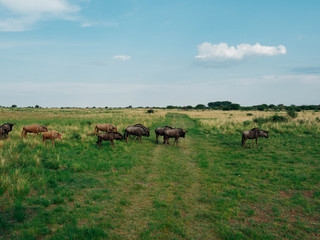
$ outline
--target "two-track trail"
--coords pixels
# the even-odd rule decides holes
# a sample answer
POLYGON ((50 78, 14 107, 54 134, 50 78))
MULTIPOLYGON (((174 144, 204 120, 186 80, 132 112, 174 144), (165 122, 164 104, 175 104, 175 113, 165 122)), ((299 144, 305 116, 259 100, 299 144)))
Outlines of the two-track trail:
POLYGON ((198 137, 195 122, 183 115, 177 114, 169 114, 167 117, 167 123, 175 127, 180 127, 188 130, 185 138, 179 140, 178 146, 167 146, 162 144, 162 140, 159 144, 155 144, 154 139, 150 142, 145 141, 141 146, 139 143, 134 143, 136 148, 144 147, 148 154, 143 156, 139 163, 123 176, 119 177, 116 184, 112 190, 112 199, 118 199, 121 211, 117 208, 112 211, 120 211, 120 213, 113 215, 111 222, 116 223, 112 231, 114 237, 126 239, 156 238, 165 239, 212 239, 215 235, 205 223, 197 219, 197 215, 201 209, 206 208, 206 205, 199 202, 201 195, 201 189, 203 178, 201 170, 194 161, 191 152, 194 151, 193 145, 198 137))

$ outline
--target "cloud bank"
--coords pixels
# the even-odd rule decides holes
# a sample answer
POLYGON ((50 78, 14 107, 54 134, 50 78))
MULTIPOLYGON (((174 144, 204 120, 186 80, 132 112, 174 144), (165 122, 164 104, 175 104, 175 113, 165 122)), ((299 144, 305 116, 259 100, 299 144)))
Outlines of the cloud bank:
POLYGON ((263 46, 258 43, 254 45, 247 44, 243 43, 236 46, 228 46, 228 44, 222 42, 218 44, 212 44, 208 42, 204 42, 198 46, 198 54, 195 58, 206 61, 222 61, 237 60, 241 60, 248 56, 273 56, 286 54, 286 47, 282 45, 276 46, 263 46))
POLYGON ((81 10, 79 6, 71 4, 65 0, 0 0, 0 6, 6 9, 7 14, 7 18, 0 19, 0 31, 6 31, 10 32, 25 31, 31 29, 34 24, 38 22, 50 19, 55 19, 72 20, 75 18, 71 15, 81 10))

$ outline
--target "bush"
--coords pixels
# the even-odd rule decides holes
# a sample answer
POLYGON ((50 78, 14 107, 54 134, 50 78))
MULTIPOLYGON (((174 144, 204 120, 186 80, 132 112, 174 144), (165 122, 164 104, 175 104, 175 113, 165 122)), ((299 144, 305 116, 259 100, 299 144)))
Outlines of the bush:
POLYGON ((147 113, 154 113, 154 110, 153 109, 149 109, 148 111, 147 109, 147 113))
POLYGON ((266 123, 269 122, 287 122, 288 119, 286 117, 277 115, 278 114, 276 114, 271 117, 267 118, 260 117, 256 118, 253 119, 253 122, 260 124, 266 123))
POLYGON ((293 118, 293 119, 297 117, 298 115, 298 114, 294 108, 288 108, 286 111, 289 117, 293 118))
POLYGON ((244 127, 245 126, 250 125, 251 121, 247 120, 243 122, 244 127))
POLYGON ((256 117, 258 118, 254 118, 253 121, 254 122, 260 124, 266 123, 270 121, 270 118, 256 117))
POLYGON ((280 116, 276 114, 272 116, 271 119, 273 122, 286 122, 287 120, 287 118, 283 116, 280 116))

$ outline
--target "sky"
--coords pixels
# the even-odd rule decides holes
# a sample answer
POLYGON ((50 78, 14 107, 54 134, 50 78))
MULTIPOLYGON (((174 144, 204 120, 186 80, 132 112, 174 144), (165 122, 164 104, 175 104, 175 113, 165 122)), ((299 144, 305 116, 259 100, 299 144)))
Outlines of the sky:
POLYGON ((175 105, 182 106, 202 104, 217 101, 230 101, 245 106, 264 104, 282 104, 289 105, 320 104, 320 1, 316 0, 303 1, 267 0, 164 0, 160 1, 140 0, 0 0, 0 106, 18 105, 22 107, 39 105, 43 107, 91 107, 160 106, 175 105))

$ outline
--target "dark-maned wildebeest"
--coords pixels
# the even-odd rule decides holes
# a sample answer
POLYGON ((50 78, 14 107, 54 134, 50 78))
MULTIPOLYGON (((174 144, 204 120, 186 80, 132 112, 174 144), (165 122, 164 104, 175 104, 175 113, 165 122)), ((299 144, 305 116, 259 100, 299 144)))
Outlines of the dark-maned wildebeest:
POLYGON ((62 133, 60 133, 56 131, 53 130, 53 131, 44 132, 43 135, 43 142, 45 145, 45 140, 47 139, 51 139, 52 141, 52 145, 54 148, 54 141, 55 139, 59 139, 62 140, 62 133))
POLYGON ((116 127, 111 124, 107 123, 105 124, 96 124, 95 129, 95 137, 98 133, 99 135, 99 129, 100 131, 109 132, 117 132, 117 127, 116 127))
POLYGON ((101 146, 101 142, 104 140, 105 141, 110 141, 110 146, 112 145, 113 149, 114 147, 114 140, 122 140, 123 138, 124 137, 120 134, 122 133, 116 132, 109 133, 111 132, 107 133, 102 133, 98 134, 98 138, 97 143, 100 147, 101 146))
POLYGON ((125 129, 124 136, 125 140, 126 138, 126 142, 128 142, 128 137, 131 135, 136 136, 133 142, 139 137, 140 139, 141 144, 142 142, 141 137, 144 136, 150 137, 150 129, 147 128, 141 124, 137 124, 133 126, 129 126, 125 129))
MULTIPOLYGON (((159 136, 164 136, 164 131, 167 129, 171 129, 173 128, 169 126, 165 126, 163 127, 159 127, 155 129, 156 139, 157 144, 159 142, 158 139, 159 136)), ((163 143, 165 143, 164 140, 163 143)))
POLYGON ((0 128, 0 139, 3 138, 7 138, 7 137, 9 133, 10 131, 11 133, 13 126, 16 124, 14 123, 5 123, 1 125, 0 128))
POLYGON ((174 128, 172 129, 168 129, 164 130, 164 143, 166 143, 170 145, 169 140, 169 138, 175 138, 175 140, 173 144, 174 146, 175 142, 177 146, 178 140, 181 136, 182 137, 184 138, 187 131, 183 129, 179 128, 174 128))
POLYGON ((268 131, 262 130, 261 130, 258 128, 254 128, 248 131, 244 131, 242 134, 242 144, 243 148, 247 148, 247 147, 246 143, 245 143, 247 139, 252 139, 252 142, 250 146, 250 148, 253 144, 254 138, 256 141, 256 148, 257 146, 257 142, 259 137, 263 137, 268 138, 268 131))
POLYGON ((27 133, 34 133, 34 134, 33 138, 36 134, 37 135, 41 132, 46 132, 48 131, 46 126, 38 125, 39 124, 35 124, 33 125, 28 125, 23 127, 22 134, 20 134, 24 137, 27 137, 27 133))

